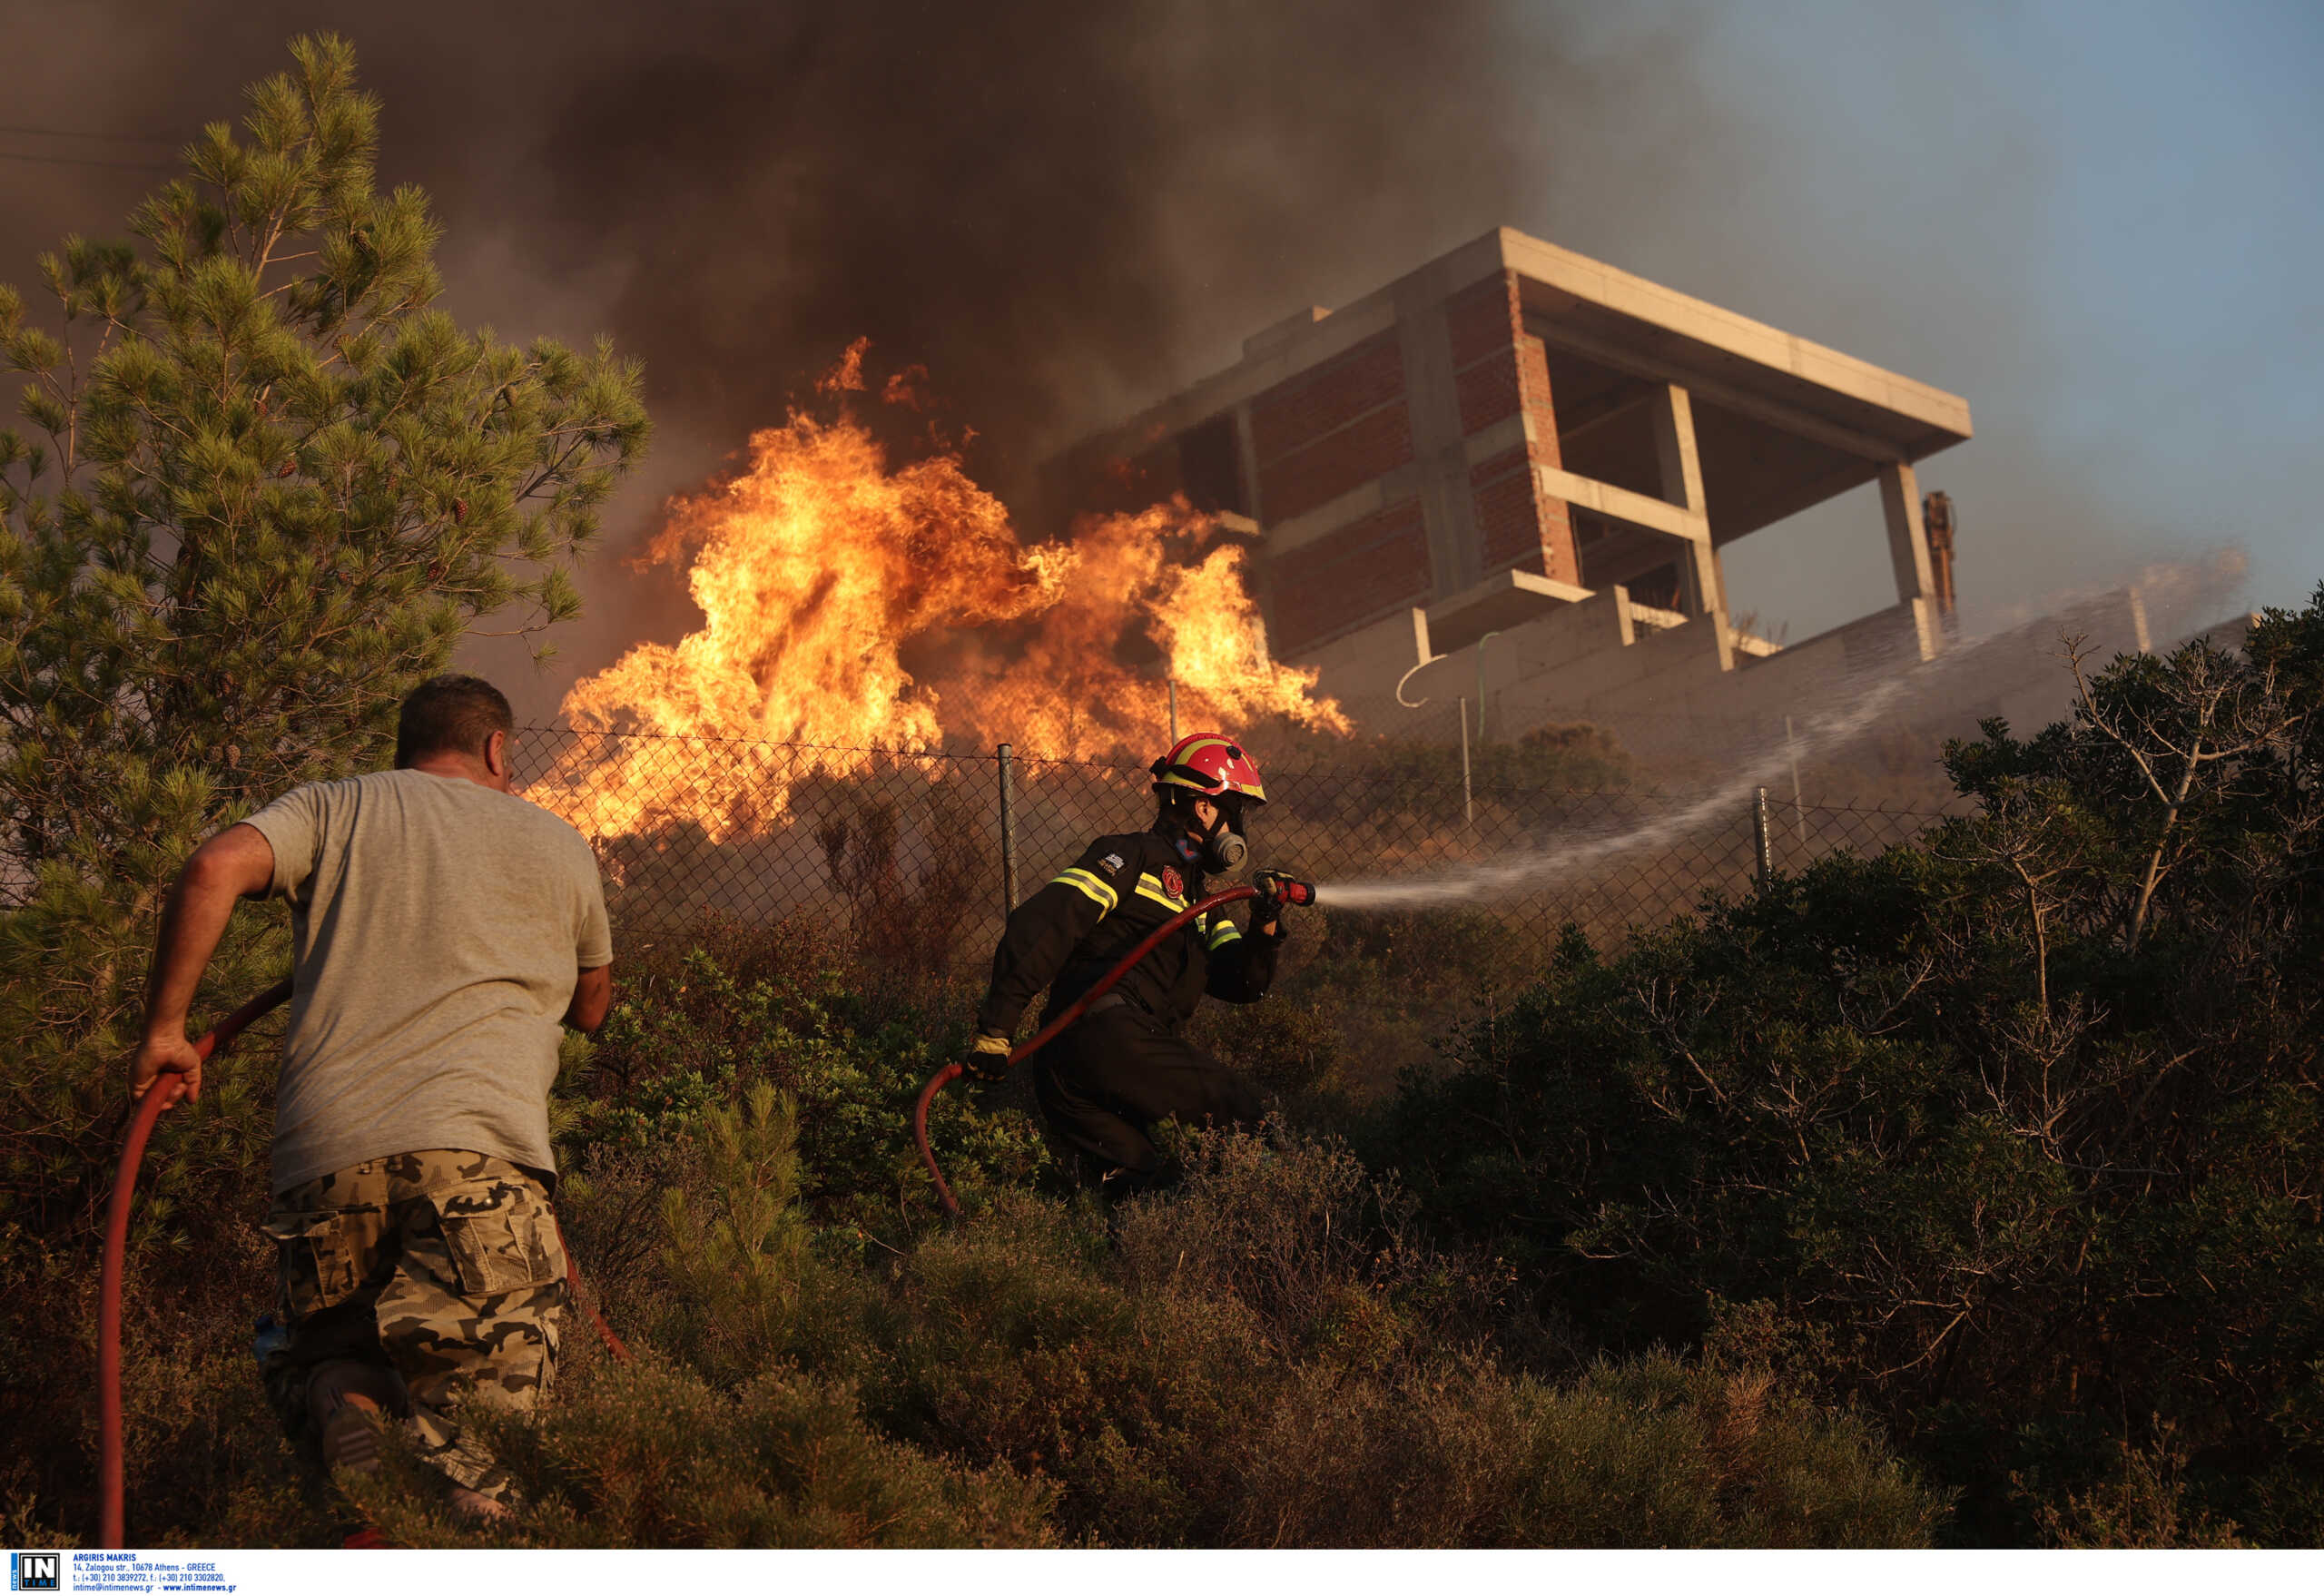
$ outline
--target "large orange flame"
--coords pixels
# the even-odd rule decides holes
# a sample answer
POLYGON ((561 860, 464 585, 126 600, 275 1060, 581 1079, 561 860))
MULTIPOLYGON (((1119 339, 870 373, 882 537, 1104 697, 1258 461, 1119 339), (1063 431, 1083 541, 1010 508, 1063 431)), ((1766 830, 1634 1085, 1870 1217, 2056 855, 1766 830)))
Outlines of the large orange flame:
MULTIPOLYGON (((746 468, 672 502, 646 562, 684 566, 704 625, 674 645, 645 642, 567 695, 563 714, 580 731, 662 734, 583 740, 529 794, 600 836, 693 820, 714 840, 780 823, 794 783, 811 773, 852 774, 871 763, 867 748, 918 753, 1007 741, 1035 758, 1150 758, 1167 731, 1171 682, 1182 725, 1236 730, 1269 716, 1343 734, 1349 725, 1334 703, 1314 696, 1315 674, 1274 661, 1247 586, 1245 550, 1231 543, 1199 552, 1214 524, 1179 502, 1081 523, 1067 544, 1026 547, 999 501, 969 478, 950 449, 894 468, 868 428, 845 415, 822 419, 794 410, 786 425, 753 434, 746 468), (1138 669, 1119 663, 1124 639, 1144 636, 1161 659, 1138 669), (945 661, 923 681, 904 662, 916 645, 945 661), (750 744, 793 744, 778 756, 750 744)), ((863 389, 861 345, 821 385, 825 395, 863 389)), ((890 382, 890 399, 911 402, 909 385, 890 382)))

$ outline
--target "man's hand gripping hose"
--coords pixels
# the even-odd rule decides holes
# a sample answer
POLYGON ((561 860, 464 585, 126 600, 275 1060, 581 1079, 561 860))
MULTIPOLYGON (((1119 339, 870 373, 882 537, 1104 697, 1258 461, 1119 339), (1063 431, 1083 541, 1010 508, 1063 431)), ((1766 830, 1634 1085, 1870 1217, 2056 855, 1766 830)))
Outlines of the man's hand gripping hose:
MULTIPOLYGON (((102 1264, 98 1324, 101 1491, 100 1545, 107 1550, 123 1547, 125 1507, 120 1342, 123 1284, 130 1210, 141 1159, 159 1116, 186 1095, 187 1080, 176 1071, 163 1071, 137 1099, 125 1138, 109 1202, 102 1264)), ((288 976, 226 1017, 192 1046, 200 1063, 222 1055, 246 1028, 291 997, 294 984, 288 976)), ((630 1355, 596 1305, 591 1305, 597 1327, 614 1355, 625 1363, 630 1355)), ((581 1300, 576 1269, 567 1246, 567 1287, 576 1304, 581 1300)))
POLYGON ((1077 1020, 1167 938, 1193 920, 1213 909, 1244 900, 1259 900, 1259 912, 1265 914, 1280 904, 1305 905, 1314 903, 1316 891, 1312 884, 1280 872, 1259 872, 1252 884, 1230 888, 1203 899, 1172 916, 1145 938, 1075 1001, 1021 1046, 1005 1053, 1006 1039, 980 1035, 973 1046, 971 1062, 947 1062, 927 1079, 915 1103, 912 1122, 915 1141, 948 1218, 958 1219, 960 1209, 933 1156, 927 1131, 928 1111, 938 1092, 958 1076, 968 1073, 983 1079, 1000 1079, 1012 1068, 1033 1056, 1077 1020))
MULTIPOLYGON (((124 1504, 120 1345, 122 1287, 130 1212, 136 1175, 145 1147, 160 1114, 188 1092, 186 1078, 174 1071, 165 1071, 137 1098, 110 1197, 102 1261, 98 1328, 101 1479, 100 1545, 115 1550, 123 1546, 124 1504)), ((245 1028, 290 997, 293 984, 288 977, 230 1014, 192 1046, 200 1063, 223 1052, 245 1028)))

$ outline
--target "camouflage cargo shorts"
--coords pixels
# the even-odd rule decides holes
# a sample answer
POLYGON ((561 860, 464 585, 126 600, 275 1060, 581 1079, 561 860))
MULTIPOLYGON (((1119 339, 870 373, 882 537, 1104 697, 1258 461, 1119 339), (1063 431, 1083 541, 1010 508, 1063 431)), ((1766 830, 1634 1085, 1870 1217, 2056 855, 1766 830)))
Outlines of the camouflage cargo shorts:
POLYGON ((270 1401, 295 1441, 312 1442, 306 1388, 311 1373, 325 1363, 355 1361, 392 1369, 408 1394, 409 1421, 422 1458, 452 1481, 500 1501, 513 1496, 512 1480, 487 1450, 462 1432, 457 1414, 470 1402, 526 1412, 537 1406, 551 1387, 566 1294, 565 1256, 546 1189, 535 1176, 498 1157, 432 1149, 371 1160, 289 1189, 276 1197, 263 1228, 278 1243, 278 1319, 290 1337, 261 1367, 270 1401))

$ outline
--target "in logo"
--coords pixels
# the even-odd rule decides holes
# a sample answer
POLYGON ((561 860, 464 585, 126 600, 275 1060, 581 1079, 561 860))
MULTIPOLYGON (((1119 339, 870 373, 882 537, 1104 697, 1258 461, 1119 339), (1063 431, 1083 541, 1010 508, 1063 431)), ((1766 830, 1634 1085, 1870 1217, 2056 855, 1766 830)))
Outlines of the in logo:
POLYGON ((60 1591, 62 1553, 50 1552, 17 1552, 11 1555, 11 1590, 24 1591, 60 1591))
POLYGON ((1173 899, 1182 898, 1184 888, 1183 880, 1175 867, 1165 866, 1160 874, 1160 883, 1166 895, 1173 899))

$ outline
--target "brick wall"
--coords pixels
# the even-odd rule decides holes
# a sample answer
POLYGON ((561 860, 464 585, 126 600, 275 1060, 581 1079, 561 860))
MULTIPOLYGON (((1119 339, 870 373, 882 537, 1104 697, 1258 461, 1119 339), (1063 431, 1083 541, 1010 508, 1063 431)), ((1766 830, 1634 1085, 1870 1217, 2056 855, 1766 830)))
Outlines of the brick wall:
POLYGON ((1278 522, 1309 511, 1413 459, 1409 412, 1402 400, 1372 412, 1306 447, 1260 467, 1260 501, 1270 522, 1278 522))
POLYGON ((1329 361, 1297 374, 1258 395, 1252 402, 1253 441, 1261 462, 1279 458, 1354 419, 1365 411, 1403 397, 1403 375, 1400 340, 1393 328, 1358 344, 1329 361))
POLYGON ((1472 467, 1470 479, 1481 539, 1482 563, 1487 572, 1519 565, 1559 581, 1580 586, 1579 563, 1567 505, 1538 494, 1529 452, 1521 446, 1472 467))
POLYGON ((1260 512, 1270 524, 1298 516, 1413 459, 1401 348, 1393 329, 1365 340, 1325 364, 1294 376, 1255 398, 1251 407, 1252 432, 1259 472, 1260 512))
POLYGON ((1505 271, 1456 294, 1446 303, 1447 335, 1455 371, 1454 383, 1463 434, 1472 435, 1522 412, 1531 420, 1530 443, 1472 468, 1471 479, 1483 566, 1490 571, 1515 565, 1562 581, 1579 583, 1579 562, 1568 507, 1538 491, 1531 467, 1561 465, 1545 350, 1540 339, 1524 332, 1516 274, 1505 271))
POLYGON ((1267 561, 1274 612, 1271 636, 1275 651, 1285 655, 1425 599, 1432 587, 1432 575, 1422 507, 1417 499, 1403 501, 1267 561))

